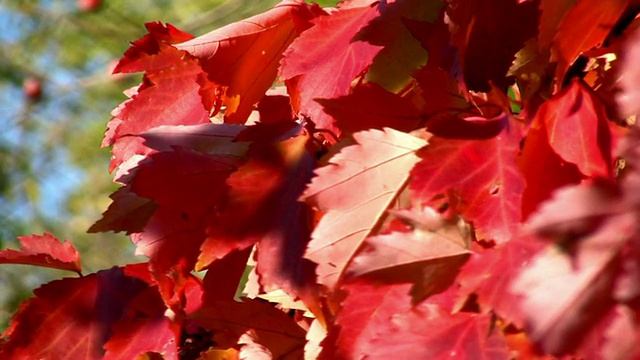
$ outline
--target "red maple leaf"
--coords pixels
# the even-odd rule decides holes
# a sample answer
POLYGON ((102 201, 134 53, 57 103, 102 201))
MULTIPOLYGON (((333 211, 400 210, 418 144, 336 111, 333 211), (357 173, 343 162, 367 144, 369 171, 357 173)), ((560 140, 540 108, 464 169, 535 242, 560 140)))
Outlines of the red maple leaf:
POLYGON ((482 312, 487 313, 493 311, 503 319, 518 326, 524 326, 524 321, 520 318, 520 312, 514 297, 509 295, 509 288, 512 282, 523 268, 527 266, 536 253, 545 245, 534 237, 516 237, 508 242, 493 248, 472 254, 470 259, 461 269, 457 281, 461 284, 460 293, 466 296, 474 293, 477 297, 477 302, 482 312))
POLYGON ((459 51, 462 74, 467 88, 471 90, 487 92, 491 89, 490 82, 500 88, 509 84, 506 75, 517 51, 524 46, 524 42, 536 34, 538 22, 538 14, 537 5, 535 1, 521 2, 514 0, 474 0, 472 1, 449 1, 447 11, 449 27, 451 31, 451 42, 459 51))
POLYGON ((222 102, 226 106, 225 121, 232 123, 244 123, 255 106, 276 79, 279 62, 283 52, 297 36, 311 26, 308 22, 315 17, 325 13, 318 5, 310 5, 298 0, 289 0, 281 3, 264 13, 226 26, 175 46, 179 49, 185 50, 199 59, 210 80, 216 84, 223 87, 222 102))
MULTIPOLYGON (((448 194, 450 204, 468 221, 474 224, 479 238, 503 243, 509 240, 516 232, 521 218, 520 208, 524 182, 515 161, 521 136, 518 125, 510 121, 505 113, 497 118, 502 124, 502 131, 494 137, 484 140, 460 140, 432 137, 428 146, 424 147, 418 154, 422 159, 411 172, 412 176, 411 190, 415 201, 431 202, 436 195, 448 194)), ((485 125, 491 127, 491 121, 484 121, 485 125)))
POLYGON ((18 237, 21 247, 20 251, 9 249, 0 250, 0 264, 4 263, 9 264, 26 264, 72 271, 81 274, 82 269, 80 261, 80 255, 71 243, 67 240, 63 243, 50 234, 46 233, 42 235, 35 235, 18 237))
MULTIPOLYGON (((135 265, 122 268, 114 268, 79 278, 67 278, 44 285, 34 291, 35 297, 24 302, 18 312, 13 318, 10 326, 2 336, 5 340, 0 349, 0 355, 4 358, 55 358, 63 354, 69 358, 80 359, 92 359, 101 358, 105 353, 103 347, 111 336, 111 326, 126 318, 148 317, 149 307, 144 314, 131 307, 136 297, 147 289, 150 285, 140 279, 125 275, 126 269, 135 265)), ((167 346, 176 346, 175 338, 166 338, 170 343, 160 344, 154 339, 155 335, 147 333, 145 337, 138 337, 137 340, 145 340, 145 344, 137 345, 142 347, 150 343, 156 345, 146 347, 150 351, 163 352, 167 346)), ((163 318, 164 309, 154 315, 163 318)), ((121 343, 116 352, 127 346, 121 343)))
POLYGON ((172 61, 169 66, 145 75, 144 82, 133 92, 129 94, 130 99, 124 102, 112 112, 113 118, 108 124, 108 130, 103 141, 102 146, 114 145, 112 151, 113 155, 110 168, 112 170, 130 157, 137 154, 146 155, 154 152, 142 145, 142 139, 135 136, 162 125, 184 125, 206 123, 210 122, 209 115, 213 102, 202 96, 201 90, 210 85, 198 61, 184 52, 168 46, 158 55, 179 53, 182 61, 172 61))
POLYGON ((576 80, 542 105, 536 114, 535 122, 544 122, 550 146, 564 161, 575 164, 583 175, 589 177, 610 177, 612 172, 611 147, 611 137, 606 113, 601 101, 583 82, 576 80))
POLYGON ((615 0, 603 2, 596 0, 586 0, 577 2, 565 13, 556 30, 551 46, 552 61, 559 62, 556 71, 556 81, 562 83, 569 67, 582 53, 595 47, 601 46, 628 4, 628 0, 615 0))
POLYGON ((365 83, 354 88, 350 94, 333 99, 318 99, 317 101, 323 106, 324 112, 333 117, 337 126, 344 134, 348 134, 369 129, 380 129, 388 127, 401 131, 409 132, 416 129, 422 121, 421 114, 410 98, 401 96, 386 90, 374 83, 365 83))
POLYGON ((522 315, 526 320, 530 336, 546 353, 561 354, 575 351, 593 328, 604 318, 617 303, 624 304, 640 295, 638 253, 637 201, 634 195, 640 183, 637 173, 633 173, 624 179, 620 188, 607 183, 584 184, 559 190, 551 201, 547 202, 528 221, 527 228, 542 237, 548 238, 558 243, 546 246, 512 284, 512 291, 522 297, 519 303, 522 315))
POLYGON ((281 63, 280 76, 286 82, 294 110, 311 118, 318 127, 338 133, 331 117, 324 113, 321 105, 314 100, 318 98, 329 99, 347 95, 352 81, 370 65, 381 47, 354 38, 365 25, 379 14, 379 3, 370 1, 367 5, 340 9, 326 16, 321 16, 312 20, 313 26, 294 41, 285 52, 281 63), (317 39, 324 39, 320 44, 317 39))
POLYGON ((331 158, 328 165, 316 170, 316 175, 303 194, 301 198, 325 213, 313 232, 305 257, 317 263, 318 282, 332 289, 341 281, 347 266, 368 236, 372 235, 391 203, 406 185, 409 170, 417 162, 416 151, 425 144, 424 140, 387 128, 382 131, 378 130, 365 131, 353 134, 357 144, 343 148, 340 153, 331 158))

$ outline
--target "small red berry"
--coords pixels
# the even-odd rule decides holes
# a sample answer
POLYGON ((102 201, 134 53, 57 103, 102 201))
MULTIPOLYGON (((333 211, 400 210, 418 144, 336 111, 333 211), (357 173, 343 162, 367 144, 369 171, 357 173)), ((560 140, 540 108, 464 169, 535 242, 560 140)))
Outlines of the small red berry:
POLYGON ((102 0, 77 0, 77 6, 80 11, 85 12, 90 12, 98 10, 98 9, 102 4, 102 0))
POLYGON ((36 101, 40 99, 42 95, 42 84, 40 80, 34 77, 27 77, 23 82, 23 91, 25 95, 28 99, 32 101, 36 101))

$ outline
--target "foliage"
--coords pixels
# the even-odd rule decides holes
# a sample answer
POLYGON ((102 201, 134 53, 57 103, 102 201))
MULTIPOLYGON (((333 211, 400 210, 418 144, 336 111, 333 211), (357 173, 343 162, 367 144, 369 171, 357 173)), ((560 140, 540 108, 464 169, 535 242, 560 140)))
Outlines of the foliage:
MULTIPOLYGON (((169 24, 147 23, 148 34, 134 42, 114 70, 122 73, 145 72, 141 84, 126 91, 128 99, 113 111, 102 143, 112 149, 111 169, 120 188, 111 195, 112 203, 90 230, 125 232, 148 262, 115 267, 88 275, 57 280, 35 290, 35 296, 22 304, 2 338, 0 355, 10 358, 129 358, 133 357, 287 359, 487 358, 492 359, 562 357, 619 359, 638 358, 640 239, 638 226, 640 137, 634 118, 639 111, 636 55, 640 45, 636 16, 640 7, 630 1, 528 1, 350 0, 334 9, 288 0, 261 14, 196 37, 169 24)), ((0 263, 21 263, 80 271, 76 249, 47 235, 23 237, 21 251, 0 251, 0 263)))

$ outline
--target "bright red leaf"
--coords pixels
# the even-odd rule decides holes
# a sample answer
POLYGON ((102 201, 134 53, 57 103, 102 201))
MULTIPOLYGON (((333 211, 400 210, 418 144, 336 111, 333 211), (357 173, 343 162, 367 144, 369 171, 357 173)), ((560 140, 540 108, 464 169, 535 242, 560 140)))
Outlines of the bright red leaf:
POLYGON ((521 136, 518 125, 509 121, 507 116, 503 114, 501 118, 503 130, 495 137, 485 140, 458 140, 435 137, 430 139, 430 144, 417 153, 422 159, 411 172, 413 178, 411 185, 414 199, 426 203, 431 201, 436 195, 448 194, 450 205, 459 211, 466 220, 473 223, 479 238, 503 243, 507 241, 515 234, 521 219, 520 208, 524 182, 515 162, 521 136))
POLYGON ((343 148, 341 152, 331 158, 328 165, 317 170, 315 176, 301 198, 326 213, 314 230, 305 257, 317 263, 318 282, 332 290, 341 280, 348 264, 359 249, 366 237, 372 234, 392 202, 406 185, 408 178, 408 172, 418 160, 414 153, 425 144, 424 140, 391 129, 371 130, 354 134, 357 144, 343 148))
MULTIPOLYGON (((188 57, 183 51, 182 61, 174 62, 170 66, 146 75, 143 83, 128 99, 112 112, 113 118, 108 125, 109 129, 103 141, 103 146, 113 145, 112 154, 111 170, 135 154, 147 155, 152 152, 142 145, 142 139, 135 136, 162 125, 183 125, 209 123, 209 113, 213 103, 205 103, 200 93, 202 88, 208 81, 197 59, 188 57)), ((166 52, 180 52, 173 48, 167 47, 166 52)))
POLYGON ((614 26, 628 4, 628 0, 613 0, 609 1, 589 0, 580 0, 566 12, 558 26, 557 31, 553 39, 551 48, 552 60, 559 62, 556 71, 556 81, 561 84, 569 67, 581 53, 601 45, 614 26))
POLYGON ((308 22, 315 17, 325 13, 316 5, 309 5, 299 0, 286 0, 264 13, 226 26, 186 42, 175 46, 179 49, 185 50, 199 59, 210 80, 223 87, 222 102, 226 106, 225 121, 232 123, 244 123, 254 107, 276 79, 279 62, 283 52, 297 36, 311 26, 308 22))
POLYGON ((50 234, 46 233, 42 235, 35 235, 18 237, 21 246, 20 250, 5 249, 0 251, 0 264, 22 264, 39 266, 52 268, 73 271, 80 274, 82 270, 79 254, 72 244, 67 240, 63 243, 50 234))
POLYGON ((570 85, 540 107, 536 115, 536 120, 545 123, 549 143, 552 148, 563 160, 576 165, 583 175, 589 177, 606 177, 611 176, 612 167, 611 152, 611 137, 606 113, 600 100, 585 84, 579 81, 573 81, 570 85))
POLYGON ((370 65, 381 47, 354 38, 372 19, 379 15, 379 5, 377 1, 368 1, 366 5, 338 10, 326 16, 320 16, 312 21, 313 27, 305 32, 285 51, 280 70, 280 75, 283 80, 287 80, 287 86, 294 110, 309 117, 320 128, 338 132, 333 119, 324 112, 321 105, 314 100, 318 98, 329 99, 347 95, 352 81, 370 65), (317 41, 323 39, 322 43, 317 41))

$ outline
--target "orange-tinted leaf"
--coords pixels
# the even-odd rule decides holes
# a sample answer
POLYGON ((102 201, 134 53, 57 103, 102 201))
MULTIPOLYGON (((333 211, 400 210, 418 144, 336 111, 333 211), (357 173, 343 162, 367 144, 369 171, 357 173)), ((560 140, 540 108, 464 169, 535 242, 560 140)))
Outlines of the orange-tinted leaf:
POLYGON ((540 6, 541 12, 539 26, 538 42, 540 50, 548 49, 552 43, 552 41, 556 35, 558 26, 562 20, 567 11, 573 7, 578 0, 540 0, 540 6))
POLYGON ((0 251, 0 264, 20 264, 33 265, 52 268, 73 271, 81 274, 80 255, 74 247, 68 240, 62 243, 48 232, 42 235, 35 235, 18 237, 21 246, 20 250, 5 249, 0 251))
POLYGON ((583 175, 590 177, 610 177, 612 171, 611 148, 611 137, 606 114, 602 103, 592 91, 583 83, 575 80, 571 85, 564 89, 540 107, 534 120, 545 123, 549 144, 553 149, 563 160, 576 165, 583 175))
POLYGON ((342 149, 340 153, 331 158, 329 165, 316 170, 316 175, 301 198, 326 213, 314 230, 305 257, 317 263, 318 282, 332 289, 339 283, 344 274, 346 267, 362 244, 365 238, 371 235, 383 217, 385 212, 399 193, 406 185, 409 171, 418 160, 415 154, 416 150, 425 145, 425 141, 404 133, 387 128, 383 130, 371 130, 353 134, 357 144, 342 149))
POLYGON ((500 88, 504 87, 509 84, 506 75, 517 51, 524 46, 525 41, 534 36, 537 31, 539 13, 537 7, 537 2, 532 1, 520 3, 516 0, 484 0, 462 1, 449 1, 447 11, 449 22, 449 27, 452 32, 451 42, 459 51, 463 77, 468 89, 478 91, 488 92, 491 88, 490 82, 500 88))
MULTIPOLYGON (((124 268, 115 268, 79 278, 68 278, 49 283, 35 290, 35 297, 24 302, 18 312, 13 318, 9 328, 3 335, 5 342, 0 347, 0 356, 9 359, 25 359, 58 358, 62 355, 70 359, 93 359, 102 358, 105 353, 103 347, 112 334, 111 326, 126 317, 148 317, 130 306, 136 296, 148 288, 148 284, 140 279, 125 275, 124 268)), ((160 348, 152 347, 148 349, 159 352, 171 344, 157 344, 160 348)), ((154 335, 146 334, 147 341, 154 341, 154 335)), ((175 346, 175 338, 167 339, 175 346)), ((163 316, 161 312, 155 315, 163 316)))
POLYGON ((201 60, 202 65, 210 80, 225 89, 221 100, 226 106, 225 121, 232 123, 244 123, 255 106, 276 79, 278 65, 283 52, 296 37, 310 26, 309 20, 324 13, 317 5, 308 5, 298 0, 284 1, 265 13, 226 26, 176 46, 180 49, 185 50, 201 60))
POLYGON ((557 61, 558 65, 556 69, 556 82, 562 83, 567 70, 579 55, 588 50, 601 45, 627 6, 628 0, 612 0, 608 1, 590 0, 580 0, 570 9, 566 13, 558 26, 556 35, 553 39, 551 48, 552 60, 557 61))
POLYGON ((293 108, 297 113, 309 116, 318 128, 327 129, 337 133, 333 118, 323 112, 321 105, 314 100, 318 98, 329 99, 347 95, 352 82, 360 74, 371 64, 375 55, 380 51, 381 47, 353 39, 360 30, 379 14, 379 5, 377 1, 371 5, 349 8, 336 11, 327 16, 320 16, 311 22, 315 25, 305 32, 291 44, 285 53, 281 66, 280 75, 283 80, 287 80, 287 87, 292 99, 293 108), (317 41, 323 39, 322 43, 317 41))
POLYGON ((467 221, 472 222, 476 229, 479 238, 503 243, 509 240, 516 232, 521 218, 520 208, 524 182, 515 162, 521 136, 518 125, 509 121, 507 115, 501 115, 502 131, 492 138, 485 140, 457 140, 432 137, 428 146, 420 150, 419 155, 422 159, 411 172, 413 179, 411 185, 415 200, 427 203, 440 194, 449 194, 450 205, 455 207, 467 221))

